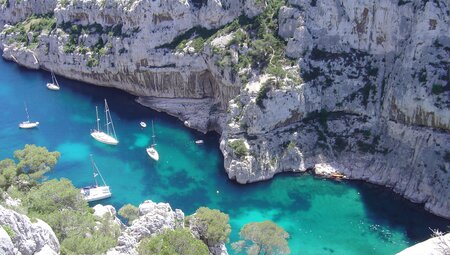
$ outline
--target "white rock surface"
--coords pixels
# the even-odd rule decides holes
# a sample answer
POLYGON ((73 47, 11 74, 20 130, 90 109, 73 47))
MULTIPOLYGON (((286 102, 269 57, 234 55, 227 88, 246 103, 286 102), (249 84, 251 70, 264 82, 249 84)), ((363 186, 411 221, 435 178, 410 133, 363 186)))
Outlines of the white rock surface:
POLYGON ((440 237, 434 237, 410 247, 396 254, 399 255, 445 255, 450 254, 450 233, 440 237))
POLYGON ((0 226, 0 254, 14 254, 15 252, 14 245, 10 237, 6 231, 5 231, 1 225, 0 226))
POLYGON ((0 205, 0 226, 8 226, 15 234, 12 240, 14 247, 14 253, 23 255, 42 254, 59 254, 60 245, 53 231, 48 224, 38 219, 37 222, 32 223, 28 217, 20 214, 12 210, 7 209, 0 205))
POLYGON ((172 229, 184 227, 184 214, 181 210, 177 209, 174 212, 168 203, 155 203, 149 200, 147 200, 139 206, 140 217, 133 221, 132 225, 122 232, 118 240, 118 246, 108 251, 107 255, 120 254, 137 254, 136 248, 138 243, 145 237, 148 237, 162 233, 165 229, 172 229))
POLYGON ((101 218, 106 218, 112 221, 112 223, 113 223, 122 228, 126 227, 125 226, 121 221, 118 217, 117 219, 116 209, 111 205, 104 205, 98 204, 93 207, 94 211, 94 215, 101 218))

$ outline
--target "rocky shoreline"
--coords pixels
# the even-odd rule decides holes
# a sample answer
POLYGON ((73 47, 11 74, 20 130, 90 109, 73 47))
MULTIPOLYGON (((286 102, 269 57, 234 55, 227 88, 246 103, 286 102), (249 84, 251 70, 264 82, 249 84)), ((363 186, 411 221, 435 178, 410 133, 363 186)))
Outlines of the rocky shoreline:
POLYGON ((103 7, 95 1, 83 1, 65 6, 60 1, 50 0, 38 5, 31 1, 10 1, 9 8, 2 4, 0 24, 6 24, 0 35, 3 57, 29 68, 50 70, 65 77, 103 86, 116 87, 139 97, 138 102, 177 117, 187 126, 203 132, 213 130, 221 133, 220 146, 229 178, 243 184, 270 179, 278 172, 301 172, 327 165, 351 179, 363 180, 388 187, 412 201, 425 204, 425 209, 439 216, 450 218, 450 110, 448 60, 450 56, 449 6, 444 1, 400 3, 384 0, 375 5, 354 1, 328 3, 291 0, 285 2, 278 12, 278 35, 286 41, 285 55, 296 61, 294 66, 283 66, 284 70, 296 69, 302 79, 285 78, 280 86, 276 78, 257 69, 233 69, 249 50, 246 42, 229 46, 237 31, 205 39, 205 47, 196 51, 194 37, 182 48, 171 49, 162 47, 175 41, 190 29, 219 29, 241 16, 254 17, 265 10, 254 1, 209 1, 206 5, 190 6, 174 0, 158 7, 144 0, 135 1, 131 7, 119 1, 106 1, 103 7), (26 35, 31 44, 15 42, 22 34, 13 26, 33 14, 39 14, 54 13, 55 27, 38 35, 29 31, 26 35), (70 53, 71 33, 77 33, 79 27, 83 32, 76 39, 83 44, 70 53), (251 72, 248 82, 243 81, 242 74, 251 72), (114 24, 121 24, 119 34, 114 28, 114 24), (231 64, 222 64, 221 60, 229 58, 231 64), (98 50, 100 39, 105 46, 98 50))
MULTIPOLYGON (((185 215, 181 210, 177 209, 173 210, 169 204, 165 203, 156 203, 146 199, 139 207, 139 218, 133 221, 131 225, 127 226, 120 221, 117 217, 115 208, 110 205, 104 205, 99 204, 93 207, 94 215, 99 219, 108 220, 110 225, 117 225, 121 228, 121 233, 118 239, 117 246, 109 250, 106 254, 111 255, 125 254, 132 255, 138 255, 137 246, 142 239, 160 234, 167 230, 173 230, 181 228, 190 228, 185 226, 185 215)), ((60 253, 60 244, 55 234, 48 224, 39 219, 31 221, 30 218, 11 209, 6 208, 0 205, 0 254, 19 254, 51 255, 60 253)), ((220 243, 208 248, 212 255, 228 255, 227 249, 224 243, 220 243)), ((194 233, 194 230, 189 230, 194 233)))

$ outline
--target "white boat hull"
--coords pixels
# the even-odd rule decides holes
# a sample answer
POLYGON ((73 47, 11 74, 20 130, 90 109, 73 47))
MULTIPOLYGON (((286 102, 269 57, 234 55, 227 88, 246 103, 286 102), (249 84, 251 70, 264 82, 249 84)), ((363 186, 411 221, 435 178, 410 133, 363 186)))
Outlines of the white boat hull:
POLYGON ((145 122, 140 122, 140 126, 144 128, 147 126, 145 122))
POLYGON ((49 90, 60 90, 60 87, 55 84, 51 83, 47 83, 47 85, 46 85, 49 90))
POLYGON ((91 133, 91 136, 96 140, 103 143, 111 145, 116 145, 120 142, 118 140, 111 136, 103 132, 95 131, 91 133))
POLYGON ((85 200, 89 202, 96 201, 108 198, 112 196, 112 194, 110 191, 109 186, 92 186, 88 187, 85 187, 80 190, 82 191, 80 191, 83 196, 85 200))
POLYGON ((29 129, 37 127, 39 124, 39 122, 33 122, 25 121, 19 124, 19 128, 25 129, 29 129))
POLYGON ((146 149, 147 153, 149 156, 150 157, 156 161, 160 160, 159 159, 159 154, 156 150, 155 148, 151 147, 150 147, 146 149))
POLYGON ((195 143, 198 144, 202 144, 205 142, 202 140, 196 140, 195 143))

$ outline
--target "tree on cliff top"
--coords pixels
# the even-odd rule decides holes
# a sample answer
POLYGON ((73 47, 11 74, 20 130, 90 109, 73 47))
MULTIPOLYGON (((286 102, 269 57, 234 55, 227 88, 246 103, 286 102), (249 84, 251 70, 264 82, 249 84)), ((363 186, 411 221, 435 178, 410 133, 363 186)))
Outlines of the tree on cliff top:
POLYGON ((250 255, 265 255, 286 254, 290 254, 290 248, 289 250, 287 239, 289 238, 289 234, 281 227, 277 225, 271 221, 266 221, 262 222, 255 222, 244 225, 239 234, 242 240, 239 241, 232 244, 233 249, 238 253, 244 250, 250 255))
POLYGON ((17 164, 18 170, 22 173, 27 173, 31 175, 35 175, 40 176, 45 173, 51 170, 57 162, 60 156, 60 152, 50 152, 44 147, 40 147, 33 145, 27 144, 24 149, 15 151, 13 156, 20 162, 17 164))
POLYGON ((219 243, 224 242, 222 243, 228 242, 228 238, 231 231, 231 227, 229 223, 229 216, 221 211, 214 209, 210 209, 206 207, 201 207, 189 218, 189 224, 191 229, 199 234, 200 239, 204 241, 209 246, 219 243))
POLYGON ((138 250, 139 255, 149 255, 153 254, 172 255, 209 255, 208 247, 200 240, 194 238, 192 234, 189 230, 185 229, 177 229, 175 230, 168 230, 163 233, 149 238, 145 238, 139 243, 138 250))
POLYGON ((21 190, 26 190, 37 184, 37 180, 41 179, 44 174, 52 169, 55 165, 60 156, 60 152, 50 152, 44 147, 39 147, 35 145, 27 145, 21 150, 17 150, 14 152, 14 156, 18 161, 18 163, 11 159, 5 159, 0 161, 0 188, 7 190, 10 186, 14 185, 21 190))
POLYGON ((130 204, 126 204, 121 208, 119 209, 118 214, 127 220, 127 223, 130 224, 136 219, 139 218, 139 210, 137 207, 130 204))

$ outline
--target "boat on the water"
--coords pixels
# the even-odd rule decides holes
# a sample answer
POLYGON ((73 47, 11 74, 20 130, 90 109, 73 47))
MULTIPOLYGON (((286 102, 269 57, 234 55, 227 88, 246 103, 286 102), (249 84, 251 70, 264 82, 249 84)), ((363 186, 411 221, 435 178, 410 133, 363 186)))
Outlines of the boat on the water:
POLYGON ((95 185, 88 186, 84 187, 80 191, 86 201, 90 202, 99 200, 111 197, 112 195, 109 186, 107 186, 100 172, 93 159, 92 155, 90 155, 93 172, 93 176, 95 184, 95 185), (99 186, 97 180, 97 176, 100 176, 103 185, 99 186))
POLYGON ((143 129, 144 128, 148 125, 146 123, 142 121, 141 123, 140 121, 140 125, 143 129))
POLYGON ((202 144, 205 142, 202 140, 196 140, 195 143, 198 144, 202 144))
POLYGON ((108 105, 106 99, 105 100, 105 104, 106 132, 104 132, 100 129, 100 125, 99 124, 100 120, 98 114, 98 109, 96 106, 97 128, 98 129, 94 129, 91 133, 91 136, 96 140, 103 143, 111 145, 117 145, 119 142, 116 135, 112 119, 110 113, 108 105))
POLYGON ((46 85, 48 89, 53 90, 60 90, 60 87, 55 75, 52 70, 51 72, 52 77, 52 81, 51 83, 47 83, 47 85, 46 85))
POLYGON ((159 154, 155 147, 156 145, 155 141, 155 137, 153 121, 152 122, 152 133, 153 143, 149 146, 151 147, 146 148, 146 151, 149 156, 150 157, 156 161, 160 160, 159 159, 159 154))
POLYGON ((30 119, 27 108, 26 103, 25 105, 25 109, 27 117, 27 120, 22 122, 19 124, 19 128, 25 129, 29 129, 37 127, 39 124, 39 122, 34 122, 30 121, 30 119))

